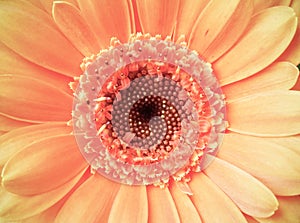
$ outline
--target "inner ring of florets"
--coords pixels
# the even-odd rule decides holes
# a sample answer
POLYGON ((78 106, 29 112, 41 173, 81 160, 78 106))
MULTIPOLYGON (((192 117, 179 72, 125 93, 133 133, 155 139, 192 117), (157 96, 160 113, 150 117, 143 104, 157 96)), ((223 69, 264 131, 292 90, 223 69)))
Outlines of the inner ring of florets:
POLYGON ((185 180, 189 173, 201 171, 208 164, 206 155, 215 155, 226 127, 225 116, 225 104, 223 95, 213 74, 210 65, 201 60, 195 52, 189 51, 186 47, 156 38, 142 39, 135 35, 127 44, 114 46, 85 61, 84 66, 85 72, 80 78, 78 87, 75 93, 73 111, 74 134, 81 151, 93 170, 112 180, 127 184, 155 184, 161 182, 166 182, 171 178, 178 181, 185 180))

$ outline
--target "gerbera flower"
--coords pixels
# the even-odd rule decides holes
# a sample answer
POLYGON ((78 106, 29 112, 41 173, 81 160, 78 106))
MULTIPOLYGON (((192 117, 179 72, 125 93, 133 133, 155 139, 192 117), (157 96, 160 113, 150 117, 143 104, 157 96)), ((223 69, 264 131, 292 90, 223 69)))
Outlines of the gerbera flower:
MULTIPOLYGON (((123 0, 74 0, 62 1, 30 0, 1 0, 0 5, 0 73, 0 121, 0 165, 1 171, 0 206, 0 222, 275 222, 299 222, 300 196, 300 137, 300 94, 295 85, 299 72, 296 66, 300 61, 299 22, 299 1, 263 1, 175 0, 171 1, 123 0), (106 146, 104 152, 119 161, 140 167, 167 159, 180 146, 172 141, 178 132, 187 134, 187 142, 196 131, 196 143, 185 164, 158 183, 130 183, 117 171, 101 171, 112 166, 112 162, 101 166, 103 160, 96 160, 94 154, 100 154, 92 142, 86 143, 82 153, 77 132, 85 128, 96 130, 102 144, 106 146), (160 152, 152 151, 142 156, 131 143, 136 135, 144 139, 150 131, 146 125, 153 116, 161 115, 163 110, 168 115, 167 126, 155 121, 153 129, 158 132, 172 125, 172 132, 164 138, 160 152), (132 92, 136 95, 145 93, 144 87, 130 89, 141 76, 145 78, 142 83, 147 86, 153 78, 161 80, 165 88, 157 87, 157 93, 138 101, 130 116, 133 131, 127 131, 123 121, 111 127, 121 117, 124 105, 113 104, 128 100, 132 92), (86 100, 85 93, 96 90, 98 86, 89 85, 90 78, 95 77, 110 63, 113 50, 120 50, 119 46, 128 46, 123 54, 116 54, 113 60, 118 61, 122 57, 138 58, 141 52, 147 51, 149 58, 128 63, 123 67, 111 71, 111 75, 98 77, 102 87, 93 101, 86 100), (95 129, 88 125, 83 127, 78 124, 87 124, 88 117, 80 118, 82 97, 86 107, 95 105, 95 129), (210 153, 210 137, 223 135, 223 129, 215 126, 229 122, 221 143, 216 157, 209 163, 216 150, 210 153), (152 59, 160 49, 174 50, 163 58, 171 54, 175 64, 152 59), (170 103, 173 90, 179 101, 188 96, 192 102, 181 109, 170 103), (188 123, 177 121, 177 114, 183 114, 190 109, 184 117, 193 117, 197 121, 188 123), (201 64, 201 73, 188 72, 188 64, 193 69, 196 64, 201 64), (193 102, 198 108, 196 116, 191 115, 193 102), (171 96, 166 102, 158 92, 166 92, 165 97, 171 96), (180 58, 194 58, 194 60, 175 60, 180 53, 180 58), (222 115, 224 103, 226 102, 226 117, 222 115), (220 86, 222 91, 216 90, 210 86, 220 86), (151 47, 142 45, 151 41, 151 47), (119 184, 115 179, 125 179, 119 184), (205 77, 197 82, 197 77, 205 77)), ((134 171, 125 169, 122 173, 134 171)))

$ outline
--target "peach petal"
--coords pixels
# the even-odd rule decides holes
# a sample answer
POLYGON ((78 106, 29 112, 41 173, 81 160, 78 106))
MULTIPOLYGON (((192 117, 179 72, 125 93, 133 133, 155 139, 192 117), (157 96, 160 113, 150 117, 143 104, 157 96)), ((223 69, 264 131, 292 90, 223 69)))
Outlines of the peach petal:
POLYGON ((12 119, 3 115, 0 115, 0 121, 1 125, 0 127, 0 131, 7 132, 17 128, 24 127, 32 124, 32 123, 20 121, 12 119))
POLYGON ((83 57, 57 29, 54 23, 51 19, 51 17, 42 10, 25 1, 19 0, 12 0, 8 1, 1 1, 0 6, 0 15, 2 19, 0 21, 0 38, 3 43, 14 51, 30 61, 48 69, 72 77, 81 73, 80 66, 83 57))
MULTIPOLYGON (((47 223, 54 222, 57 215, 60 210, 64 204, 65 200, 64 202, 65 199, 63 199, 51 207, 40 213, 36 215, 29 218, 24 219, 20 220, 20 222, 21 223, 47 223)), ((19 223, 19 222, 12 222, 15 223, 19 223)))
POLYGON ((119 189, 120 184, 110 181, 100 175, 96 174, 91 177, 76 190, 70 197, 66 202, 60 211, 54 223, 67 223, 65 222, 80 223, 84 222, 86 223, 103 222, 107 222, 112 205, 115 197, 119 189))
POLYGON ((196 208, 201 217, 202 221, 207 223, 214 222, 218 223, 219 222, 242 223, 247 223, 243 215, 233 202, 228 198, 226 194, 211 181, 205 174, 201 173, 193 174, 193 179, 189 184, 194 194, 190 197, 196 208))
POLYGON ((295 196, 293 197, 278 197, 279 203, 279 208, 277 212, 272 216, 270 218, 264 219, 256 219, 260 222, 263 223, 284 223, 282 222, 298 223, 300 219, 300 211, 299 213, 300 207, 300 196, 295 196))
POLYGON ((227 112, 229 124, 229 130, 236 132, 250 135, 265 136, 285 136, 294 135, 300 133, 300 121, 299 117, 300 113, 300 92, 296 91, 272 91, 261 94, 257 94, 242 98, 228 103, 228 108, 227 112))
POLYGON ((182 223, 186 223, 195 222, 200 223, 202 222, 197 210, 194 205, 190 199, 188 195, 185 194, 173 183, 170 188, 170 191, 176 206, 180 218, 180 222, 182 223))
POLYGON ((12 156, 20 151, 28 145, 34 142, 48 137, 57 135, 70 133, 72 130, 72 128, 67 126, 63 123, 47 123, 43 124, 39 124, 25 127, 16 129, 11 131, 3 136, 0 137, 0 143, 1 147, 0 152, 0 167, 3 167, 4 165, 12 156))
POLYGON ((132 25, 131 19, 132 17, 132 5, 131 1, 123 0, 113 0, 115 1, 107 0, 98 1, 90 0, 78 0, 78 3, 83 16, 90 25, 98 38, 98 41, 101 47, 106 48, 109 46, 111 37, 116 37, 122 42, 127 42, 130 34, 135 31, 135 27, 130 26, 132 25))
POLYGON ((249 23, 253 9, 252 5, 252 1, 246 0, 241 1, 234 13, 229 20, 217 37, 209 46, 203 53, 203 57, 208 61, 212 63, 215 61, 231 48, 239 39, 243 33, 249 23))
MULTIPOLYGON (((43 6, 46 11, 50 14, 52 14, 53 3, 57 1, 55 0, 39 0, 43 6)), ((78 5, 77 0, 65 0, 63 1, 71 4, 77 7, 78 5)))
POLYGON ((289 5, 291 1, 292 0, 255 0, 253 1, 254 7, 254 11, 255 13, 267 8, 275 6, 283 5, 284 6, 289 6, 289 5))
POLYGON ((248 223, 260 223, 257 221, 253 218, 249 216, 244 214, 245 217, 248 223))
POLYGON ((222 1, 212 0, 206 7, 200 15, 197 20, 191 32, 189 43, 189 48, 197 50, 202 57, 211 62, 215 60, 219 57, 231 47, 238 39, 241 35, 245 29, 247 25, 250 20, 252 12, 252 8, 251 1, 247 0, 222 1))
POLYGON ((283 6, 279 6, 277 7, 269 8, 255 15, 251 20, 245 32, 237 44, 228 52, 219 59, 213 64, 216 74, 219 79, 221 85, 226 85, 253 75, 269 65, 280 56, 288 46, 294 36, 297 26, 297 18, 294 12, 291 8, 283 6))
POLYGON ((246 96, 258 93, 262 93, 267 91, 276 90, 288 90, 292 88, 295 84, 299 76, 299 72, 298 68, 294 65, 288 62, 277 62, 279 63, 274 63, 267 68, 260 72, 250 77, 234 83, 222 87, 223 92, 226 96, 226 101, 234 100, 246 96))
POLYGON ((7 191, 0 187, 0 215, 3 219, 15 221, 14 220, 29 218, 44 211, 49 208, 63 198, 77 183, 83 175, 84 171, 79 174, 74 178, 65 184, 58 188, 49 192, 33 196, 22 196, 11 193, 7 191))
POLYGON ((148 196, 148 205, 149 209, 148 218, 148 222, 151 223, 161 222, 168 223, 179 223, 180 221, 176 207, 169 190, 167 188, 163 189, 156 187, 152 186, 148 186, 147 188, 148 196))
POLYGON ((295 11, 297 16, 299 17, 300 15, 300 1, 298 0, 292 0, 290 4, 290 8, 291 6, 295 11))
POLYGON ((272 138, 268 139, 268 140, 277 144, 293 151, 299 155, 300 155, 300 135, 295 135, 297 136, 286 137, 276 138, 272 138))
POLYGON ((30 3, 39 8, 43 8, 43 6, 40 1, 41 0, 28 0, 30 3))
MULTIPOLYGON (((298 24, 296 33, 291 43, 284 53, 277 59, 280 61, 288 61, 294 64, 294 65, 298 65, 300 62, 300 22, 299 20, 300 14, 298 11, 298 24)), ((299 1, 293 1, 298 3, 296 7, 299 7, 300 9, 300 5, 299 1)))
POLYGON ((2 186, 9 192, 21 195, 34 195, 53 190, 70 180, 80 173, 83 169, 87 167, 87 164, 79 150, 74 136, 70 135, 61 135, 59 136, 55 136, 43 139, 30 144, 10 158, 3 168, 1 176, 2 178, 2 186))
POLYGON ((54 72, 50 71, 31 62, 26 60, 21 56, 17 54, 10 49, 2 43, 0 41, 0 74, 15 74, 29 77, 38 79, 44 81, 53 85, 71 94, 70 88, 69 88, 68 84, 72 79, 63 75, 58 74, 54 72))
POLYGON ((72 96, 54 86, 42 81, 22 76, 12 75, 0 75, 0 98, 1 102, 0 107, 0 113, 18 120, 33 122, 65 121, 69 120, 71 118, 72 96))
POLYGON ((243 212, 251 216, 260 217, 268 217, 274 214, 278 207, 278 202, 275 196, 266 186, 256 179, 249 174, 225 161, 218 158, 217 157, 205 171, 204 171, 212 181, 216 183, 233 201, 243 212))
POLYGON ((177 40, 181 35, 185 35, 188 39, 192 28, 196 22, 197 19, 207 5, 210 1, 211 0, 202 0, 198 1, 190 0, 181 0, 180 3, 177 17, 177 21, 175 29, 175 40, 177 40))
POLYGON ((176 17, 178 12, 179 6, 179 0, 140 0, 136 1, 138 14, 142 29, 143 33, 149 33, 154 36, 158 34, 164 38, 169 35, 170 36, 173 34, 176 22, 176 17))
POLYGON ((297 148, 300 144, 299 138, 296 142, 290 139, 286 146, 277 144, 282 139, 281 144, 289 140, 283 138, 279 138, 275 142, 271 139, 267 139, 242 135, 233 133, 225 135, 222 146, 218 154, 218 157, 244 170, 259 180, 277 195, 282 195, 286 196, 295 195, 300 193, 300 164, 299 162, 300 156, 298 147, 298 155, 294 150, 289 149, 292 143, 296 144, 292 146, 297 148))
POLYGON ((64 1, 55 1, 53 5, 53 12, 52 10, 53 17, 56 23, 61 30, 70 41, 82 54, 86 56, 90 56, 99 52, 100 48, 98 44, 97 45, 97 40, 95 36, 86 22, 82 17, 80 12, 74 5, 64 1))
POLYGON ((147 223, 148 217, 148 210, 147 191, 145 186, 132 186, 122 185, 119 190, 117 194, 111 209, 108 221, 110 223, 120 223, 118 222, 126 223, 130 223, 134 222, 143 223, 143 222, 147 223))

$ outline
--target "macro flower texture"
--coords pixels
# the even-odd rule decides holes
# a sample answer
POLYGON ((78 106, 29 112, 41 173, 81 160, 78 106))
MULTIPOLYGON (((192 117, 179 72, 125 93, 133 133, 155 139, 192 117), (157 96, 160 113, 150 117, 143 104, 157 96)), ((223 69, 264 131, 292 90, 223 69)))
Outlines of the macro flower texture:
POLYGON ((106 223, 163 222, 204 223, 263 222, 295 223, 300 222, 300 85, 298 78, 300 58, 300 0, 294 0, 109 0, 0 0, 0 186, 0 223, 106 223))

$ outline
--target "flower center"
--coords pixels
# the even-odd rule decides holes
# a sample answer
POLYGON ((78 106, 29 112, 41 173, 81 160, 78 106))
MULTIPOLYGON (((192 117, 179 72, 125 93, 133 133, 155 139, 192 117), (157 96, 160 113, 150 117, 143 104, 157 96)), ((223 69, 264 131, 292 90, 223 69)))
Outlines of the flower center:
POLYGON ((91 58, 86 58, 83 64, 84 73, 80 78, 79 85, 75 93, 73 112, 74 133, 81 151, 91 166, 93 170, 115 181, 128 184, 165 184, 171 179, 184 182, 188 181, 192 172, 199 172, 208 165, 207 156, 214 156, 226 127, 224 98, 209 64, 200 59, 196 53, 187 49, 183 44, 178 45, 166 40, 136 35, 131 38, 127 44, 117 44, 91 58))
MULTIPOLYGON (((98 103, 95 113, 97 129, 101 140, 113 157, 126 163, 144 165, 156 162, 165 159, 178 145, 178 141, 182 132, 181 123, 189 123, 192 121, 196 123, 201 123, 202 130, 198 137, 193 136, 195 141, 201 141, 201 144, 206 144, 209 137, 210 129, 210 123, 209 119, 210 111, 208 101, 202 89, 193 78, 184 71, 176 70, 174 65, 165 62, 149 61, 140 61, 128 65, 111 75, 105 82, 98 96, 102 100, 98 103), (192 108, 194 103, 197 104, 197 111, 192 117, 192 108)), ((198 125, 190 125, 192 131, 199 132, 198 125)))

